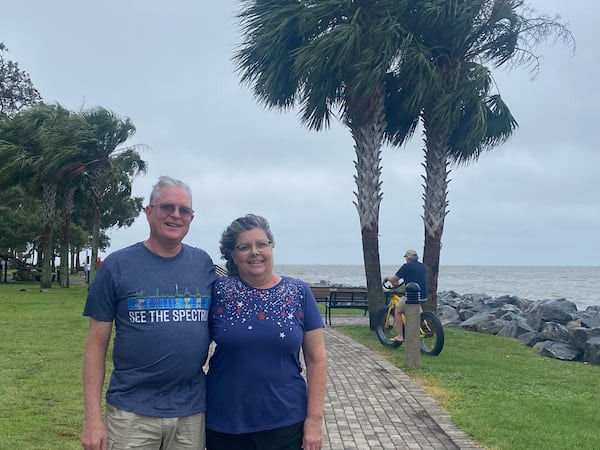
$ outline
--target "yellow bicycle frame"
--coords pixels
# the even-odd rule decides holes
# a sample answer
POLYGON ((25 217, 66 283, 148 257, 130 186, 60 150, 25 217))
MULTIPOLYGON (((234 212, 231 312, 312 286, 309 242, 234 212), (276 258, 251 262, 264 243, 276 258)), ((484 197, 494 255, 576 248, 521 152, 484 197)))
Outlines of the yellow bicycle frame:
MULTIPOLYGON (((394 319, 394 326, 395 324, 395 317, 392 312, 400 302, 402 298, 399 294, 394 294, 388 306, 385 323, 388 324, 391 317, 394 319)), ((420 338, 425 338, 427 335, 427 331, 432 331, 427 321, 421 321, 419 328, 420 338), (424 331, 424 325, 427 328, 424 331)), ((402 324, 405 325, 406 321, 406 317, 404 313, 401 315, 402 319, 402 324)))

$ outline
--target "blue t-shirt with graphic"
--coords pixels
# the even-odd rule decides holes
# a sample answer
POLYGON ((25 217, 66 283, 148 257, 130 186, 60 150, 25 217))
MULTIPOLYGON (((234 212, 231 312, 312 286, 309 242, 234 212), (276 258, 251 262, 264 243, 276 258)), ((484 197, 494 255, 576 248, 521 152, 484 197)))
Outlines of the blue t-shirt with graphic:
POLYGON ((83 314, 99 321, 115 322, 113 358, 114 367, 106 395, 107 402, 115 407, 135 413, 156 417, 180 417, 206 411, 205 376, 202 367, 207 357, 209 341, 208 320, 211 290, 216 277, 212 260, 203 250, 185 245, 177 256, 170 258, 161 257, 151 252, 140 242, 109 255, 103 263, 90 287, 83 314))
POLYGON ((214 353, 210 360, 207 384, 207 403, 206 428, 224 433, 239 434, 277 428, 301 422, 306 418, 307 406, 307 387, 303 377, 299 353, 305 332, 323 327, 323 321, 315 300, 307 284, 300 280, 283 276, 277 285, 269 289, 257 289, 246 284, 238 277, 224 277, 215 283, 209 321, 211 336, 217 345, 214 353))

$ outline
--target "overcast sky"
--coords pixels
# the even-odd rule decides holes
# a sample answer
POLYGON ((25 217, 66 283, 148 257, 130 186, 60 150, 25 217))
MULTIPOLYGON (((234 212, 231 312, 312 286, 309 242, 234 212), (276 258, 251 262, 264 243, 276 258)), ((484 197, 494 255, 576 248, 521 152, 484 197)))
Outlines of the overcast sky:
MULTIPOLYGON (((186 242, 206 249, 216 262, 221 262, 217 244, 224 229, 234 218, 252 212, 267 217, 276 239, 275 262, 282 264, 363 264, 359 220, 354 204, 354 146, 349 131, 337 122, 325 133, 305 130, 294 111, 285 113, 266 110, 253 99, 249 87, 240 85, 230 58, 242 38, 235 18, 238 2, 230 0, 207 2, 176 0, 167 3, 144 0, 107 0, 99 2, 33 0, 4 2, 0 12, 0 39, 9 49, 8 56, 28 72, 47 103, 58 103, 74 111, 102 106, 132 120, 138 130, 131 143, 149 147, 140 154, 148 163, 149 171, 134 180, 134 194, 147 198, 159 175, 170 175, 190 183, 196 215, 186 242)), ((520 125, 511 141, 483 155, 476 164, 452 169, 441 255, 441 265, 600 265, 600 152, 598 148, 599 67, 597 36, 600 3, 595 0, 537 0, 527 2, 545 15, 560 15, 568 24, 578 44, 574 55, 561 42, 540 46, 540 71, 534 80, 527 70, 498 71, 494 76, 502 96, 520 125)), ((408 247, 423 252, 422 206, 423 138, 418 134, 406 148, 383 148, 383 198, 380 217, 381 264, 397 264, 408 247)), ((142 214, 131 228, 109 232, 112 242, 109 252, 148 237, 147 222, 142 214)))

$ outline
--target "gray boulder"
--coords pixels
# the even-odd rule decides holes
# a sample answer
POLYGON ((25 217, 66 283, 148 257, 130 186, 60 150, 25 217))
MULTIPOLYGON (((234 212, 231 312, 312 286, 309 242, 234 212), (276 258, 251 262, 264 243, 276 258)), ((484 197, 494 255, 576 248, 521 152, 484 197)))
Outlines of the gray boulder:
POLYGON ((491 334, 498 335, 503 328, 507 325, 507 322, 500 319, 489 320, 480 322, 477 326, 477 331, 481 333, 491 334))
POLYGON ((533 346, 533 349, 543 356, 551 357, 551 358, 569 361, 575 361, 580 358, 581 352, 576 348, 568 344, 560 342, 554 342, 549 340, 545 341, 539 342, 533 346))
POLYGON ((597 365, 600 365, 600 336, 590 337, 585 343, 584 346, 583 357, 583 361, 586 362, 597 365))
POLYGON ((491 322, 496 320, 495 314, 488 312, 480 312, 474 314, 469 318, 460 323, 460 327, 467 329, 467 330, 478 331, 483 328, 487 328, 486 323, 491 322))
POLYGON ((540 331, 546 322, 554 322, 565 325, 574 318, 574 314, 578 311, 576 305, 572 302, 563 298, 562 299, 552 300, 543 300, 538 302, 534 302, 530 308, 526 312, 526 317, 530 326, 536 330, 540 331))
POLYGON ((543 326, 541 333, 546 339, 556 342, 569 343, 569 331, 566 326, 559 323, 553 322, 546 322, 543 326))
MULTIPOLYGON (((498 332, 498 336, 499 335, 512 338, 518 338, 522 335, 526 333, 537 333, 532 329, 524 318, 519 316, 514 317, 509 314, 506 314, 500 318, 507 322, 505 326, 498 332), (510 321, 507 319, 511 317, 510 321)), ((529 346, 531 346, 540 340, 538 340, 529 346)), ((541 341, 541 335, 540 338, 541 341)))
POLYGON ((514 296, 504 296, 492 298, 486 294, 472 294, 460 295, 452 291, 438 294, 438 313, 444 326, 458 326, 468 330, 515 338, 525 345, 536 348, 541 355, 564 360, 582 360, 594 364, 600 364, 600 307, 589 307, 584 311, 577 311, 576 305, 566 299, 532 301, 514 296))
POLYGON ((537 343, 545 341, 545 339, 540 332, 534 331, 529 331, 531 332, 526 332, 518 336, 518 340, 523 344, 527 346, 532 347, 536 345, 537 343))
POLYGON ((509 313, 517 315, 522 315, 522 310, 518 307, 512 304, 504 304, 499 307, 497 311, 501 318, 505 314, 509 313))
POLYGON ((600 314, 597 314, 591 315, 587 312, 586 312, 580 316, 579 319, 582 326, 589 328, 600 328, 600 314))
POLYGON ((448 305, 440 305, 437 310, 437 314, 441 321, 443 326, 452 325, 458 325, 461 321, 459 315, 456 310, 456 309, 448 305))
POLYGON ((584 351, 589 340, 595 338, 600 338, 600 328, 594 328, 592 329, 584 327, 576 327, 569 329, 569 343, 574 346, 584 351))

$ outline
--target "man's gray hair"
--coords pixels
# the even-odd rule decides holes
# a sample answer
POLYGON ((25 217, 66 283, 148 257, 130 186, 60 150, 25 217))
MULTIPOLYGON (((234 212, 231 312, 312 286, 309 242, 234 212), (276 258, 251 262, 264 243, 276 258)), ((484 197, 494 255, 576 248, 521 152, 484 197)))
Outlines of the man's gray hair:
POLYGON ((185 182, 173 178, 168 176, 160 176, 157 183, 153 187, 150 197, 149 201, 149 205, 154 205, 156 200, 160 195, 161 190, 166 187, 173 187, 180 188, 186 191, 189 196, 190 200, 190 206, 192 206, 192 193, 190 188, 185 182))

